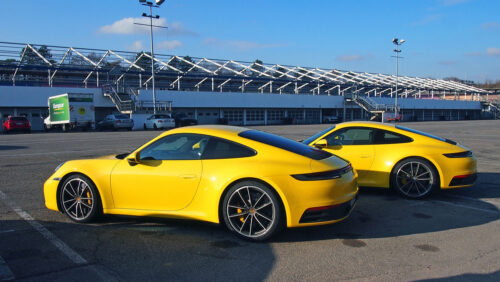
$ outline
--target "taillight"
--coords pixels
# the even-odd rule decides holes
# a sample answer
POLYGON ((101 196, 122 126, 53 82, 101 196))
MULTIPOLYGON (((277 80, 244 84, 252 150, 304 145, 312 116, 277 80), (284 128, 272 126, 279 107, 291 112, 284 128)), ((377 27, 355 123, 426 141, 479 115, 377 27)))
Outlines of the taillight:
POLYGON ((350 164, 345 167, 340 169, 321 172, 314 173, 300 174, 290 175, 293 177, 298 180, 305 181, 316 181, 321 180, 336 179, 342 177, 342 175, 350 171, 352 171, 352 167, 351 164, 350 164))
POLYGON ((121 120, 117 120, 117 123, 121 123, 121 120))
POLYGON ((449 158, 463 158, 472 157, 473 155, 474 154, 470 151, 466 151, 462 152, 454 153, 442 154, 445 156, 449 158))
POLYGON ((163 120, 158 120, 158 123, 163 123, 163 120))

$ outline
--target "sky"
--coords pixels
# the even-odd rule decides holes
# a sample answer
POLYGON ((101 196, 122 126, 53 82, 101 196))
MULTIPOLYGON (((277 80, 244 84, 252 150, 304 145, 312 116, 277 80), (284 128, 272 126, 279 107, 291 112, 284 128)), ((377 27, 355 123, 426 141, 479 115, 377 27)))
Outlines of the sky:
MULTIPOLYGON (((169 27, 165 29, 155 28, 155 53, 245 61, 261 60, 265 63, 392 74, 396 71, 392 40, 395 37, 407 40, 402 46, 399 74, 403 75, 435 78, 454 77, 481 82, 488 80, 500 80, 500 0, 322 0, 255 0, 251 1, 235 0, 167 0, 158 8, 153 10, 153 14, 161 16, 154 24, 169 27)), ((133 24, 143 22, 142 12, 150 12, 136 0, 23 0, 0 0, 0 23, 2 28, 0 41, 132 51, 149 50, 150 45, 148 28, 133 24)))

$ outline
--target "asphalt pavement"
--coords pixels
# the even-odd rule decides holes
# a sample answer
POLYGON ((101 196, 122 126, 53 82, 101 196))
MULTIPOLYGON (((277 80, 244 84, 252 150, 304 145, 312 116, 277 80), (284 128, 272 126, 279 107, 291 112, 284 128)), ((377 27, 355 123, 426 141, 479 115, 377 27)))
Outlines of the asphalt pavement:
MULTIPOLYGON (((471 148, 478 160, 479 179, 474 187, 440 192, 425 200, 406 200, 384 189, 362 189, 356 209, 348 219, 338 224, 318 227, 288 229, 267 242, 255 243, 240 240, 221 226, 202 222, 167 219, 107 216, 92 224, 75 224, 61 214, 44 208, 43 184, 57 165, 63 161, 131 151, 160 133, 159 131, 43 133, 0 135, 0 280, 11 279, 33 281, 142 281, 146 280, 205 281, 254 281, 265 280, 292 281, 345 280, 407 280, 500 281, 500 121, 461 121, 406 123, 404 125, 457 141, 471 148)), ((253 127, 297 140, 305 138, 328 126, 324 125, 290 125, 253 127)))

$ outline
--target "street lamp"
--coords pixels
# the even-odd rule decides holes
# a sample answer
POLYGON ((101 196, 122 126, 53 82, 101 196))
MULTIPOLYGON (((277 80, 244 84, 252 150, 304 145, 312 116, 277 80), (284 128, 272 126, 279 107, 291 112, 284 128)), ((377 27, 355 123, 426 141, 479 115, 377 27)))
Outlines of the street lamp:
POLYGON ((405 41, 404 39, 399 40, 398 38, 393 38, 392 42, 396 45, 396 49, 392 50, 395 52, 396 62, 396 88, 395 103, 394 114, 395 114, 394 118, 396 119, 398 116, 398 91, 398 86, 399 66, 399 53, 401 52, 400 47, 405 41))
MULTIPOLYGON (((153 101, 153 113, 156 114, 156 100, 155 81, 154 60, 153 34, 153 18, 158 19, 159 19, 159 15, 157 15, 153 16, 152 12, 152 8, 159 8, 159 6, 166 0, 155 0, 155 3, 148 1, 144 0, 140 0, 138 1, 142 4, 141 5, 149 7, 149 14, 143 13, 142 14, 143 17, 147 17, 151 19, 149 24, 150 30, 151 52, 151 61, 152 79, 153 101)), ((142 25, 144 24, 139 24, 142 25)))

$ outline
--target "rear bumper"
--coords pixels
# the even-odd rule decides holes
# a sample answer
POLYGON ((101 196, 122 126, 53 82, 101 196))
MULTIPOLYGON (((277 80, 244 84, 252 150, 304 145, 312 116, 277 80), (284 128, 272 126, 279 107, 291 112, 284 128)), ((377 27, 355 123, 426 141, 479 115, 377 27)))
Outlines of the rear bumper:
POLYGON ((474 184, 477 178, 477 174, 475 173, 467 175, 460 175, 453 177, 449 185, 451 187, 456 187, 460 186, 461 187, 470 186, 474 184))
POLYGON ((340 204, 322 207, 311 208, 305 211, 300 220, 299 223, 311 223, 320 222, 337 221, 346 218, 350 213, 354 207, 357 201, 357 194, 355 197, 348 201, 340 204))

